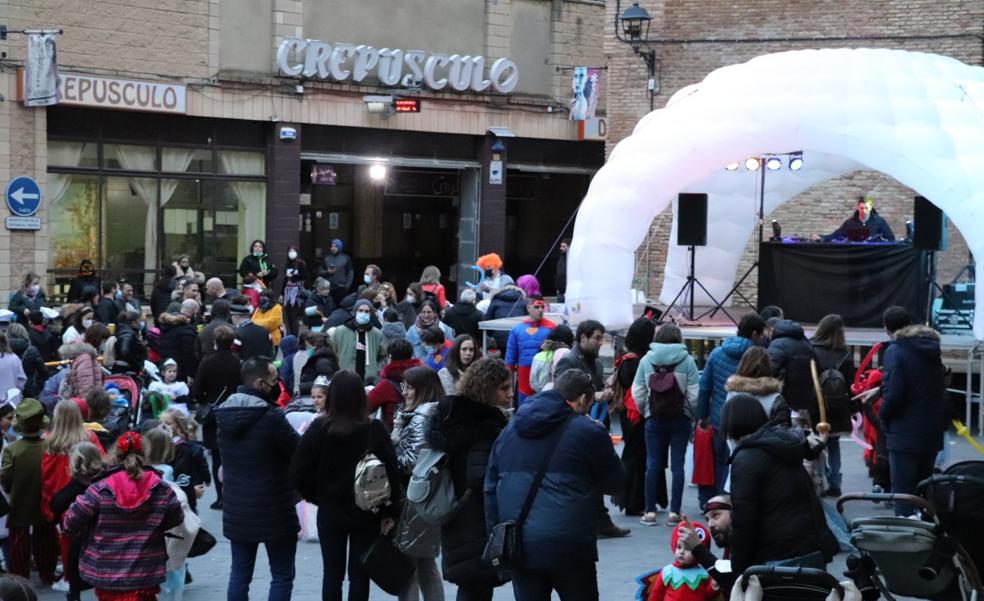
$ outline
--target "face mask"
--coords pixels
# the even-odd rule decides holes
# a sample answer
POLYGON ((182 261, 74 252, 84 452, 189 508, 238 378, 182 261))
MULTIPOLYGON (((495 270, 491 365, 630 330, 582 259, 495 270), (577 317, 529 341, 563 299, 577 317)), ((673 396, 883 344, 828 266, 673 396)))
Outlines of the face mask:
POLYGON ((280 395, 279 379, 278 382, 272 386, 266 395, 266 400, 271 403, 276 402, 280 395))
POLYGON ((362 325, 367 325, 370 321, 370 314, 361 312, 355 314, 355 320, 357 324, 362 325))
POLYGON ((295 260, 297 257, 297 253, 294 251, 289 251, 288 254, 288 256, 290 260, 295 260))
POLYGON ((39 293, 40 289, 40 285, 33 285, 29 287, 29 292, 31 296, 35 296, 39 293))
POLYGON ((416 299, 415 295, 411 294, 407 294, 405 298, 407 303, 414 303, 416 299))
POLYGON ((91 319, 83 319, 81 323, 83 327, 84 328, 88 329, 93 324, 93 320, 91 319))
POLYGON ((260 257, 264 254, 263 253, 262 251, 256 251, 254 250, 252 254, 256 257, 260 257))
POLYGON ((124 297, 123 296, 122 292, 118 290, 115 294, 115 298, 118 300, 120 300, 124 297))
POLYGON ((493 272, 491 269, 487 269, 486 271, 485 269, 485 276, 488 278, 492 278, 493 276, 493 272))
POLYGON ((365 275, 364 276, 364 283, 369 284, 372 282, 372 276, 368 274, 367 274, 365 275))
POLYGON ((313 356, 314 350, 313 348, 309 348, 305 350, 307 357, 309 357, 313 356))

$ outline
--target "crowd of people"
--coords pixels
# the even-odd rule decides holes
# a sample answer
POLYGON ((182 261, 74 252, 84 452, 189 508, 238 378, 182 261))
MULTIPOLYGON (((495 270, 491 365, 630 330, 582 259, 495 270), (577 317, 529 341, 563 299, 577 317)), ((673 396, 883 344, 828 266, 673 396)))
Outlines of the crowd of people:
MULTIPOLYGON (((200 527, 198 500, 213 485, 231 555, 227 599, 248 600, 259 544, 265 546, 271 577, 268 599, 291 598, 299 533, 322 547, 324 599, 340 599, 347 578, 349 601, 367 600, 372 580, 400 599, 443 600, 443 580, 456 584, 459 601, 491 599, 495 588, 511 580, 516 599, 598 599, 597 538, 630 535, 612 521, 604 496, 645 526, 671 525, 674 563, 649 575, 648 599, 672 599, 682 580, 708 600, 728 591, 743 568, 759 564, 824 567, 839 548, 822 497, 841 495, 839 439, 850 416, 855 365, 839 316, 824 317, 811 338, 775 306, 747 315, 700 369, 678 326, 641 316, 620 339, 612 373, 606 377, 600 354, 610 335, 599 321, 581 321, 575 330, 546 318, 548 306, 535 275, 511 279, 494 253, 478 259, 485 275, 451 302, 434 265, 406 287, 402 300, 379 266, 367 265, 360 285, 340 239, 315 270, 291 247, 281 271, 258 239, 240 266, 241 290, 196 270, 187 256, 166 267, 145 304, 127 282, 100 281, 90 261, 83 262, 60 311, 50 310, 36 274, 28 274, 0 320, 0 423, 3 447, 0 480, 8 502, 4 554, 8 573, 27 579, 34 567, 41 582, 77 599, 84 588, 94 587, 98 599, 180 599, 191 576, 186 558, 207 551, 209 534, 200 527), (684 516, 685 457, 694 442, 694 480, 707 527, 684 516), (521 316, 514 328, 480 343, 479 320, 521 316), (732 572, 718 570, 709 541, 728 550, 732 572), (619 456, 609 432, 612 420, 620 424, 624 448, 619 456), (817 373, 827 411, 818 412, 817 373)), ((894 307, 883 318, 892 340, 883 361, 881 386, 861 394, 862 410, 879 432, 870 466, 889 490, 909 493, 931 471, 943 441, 944 373, 937 335, 894 307)), ((898 515, 913 511, 899 502, 898 515)))

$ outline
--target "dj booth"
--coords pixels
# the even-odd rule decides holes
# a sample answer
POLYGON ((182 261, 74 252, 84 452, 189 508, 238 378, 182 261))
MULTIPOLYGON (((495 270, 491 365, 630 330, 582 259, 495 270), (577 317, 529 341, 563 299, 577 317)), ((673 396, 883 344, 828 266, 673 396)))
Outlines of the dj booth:
POLYGON ((763 242, 760 246, 758 289, 758 306, 776 305, 782 308, 787 319, 808 323, 816 323, 828 313, 840 314, 848 327, 881 327, 883 310, 896 304, 907 309, 920 321, 926 320, 928 287, 927 272, 927 251, 918 250, 909 245, 889 243, 807 243, 763 242))

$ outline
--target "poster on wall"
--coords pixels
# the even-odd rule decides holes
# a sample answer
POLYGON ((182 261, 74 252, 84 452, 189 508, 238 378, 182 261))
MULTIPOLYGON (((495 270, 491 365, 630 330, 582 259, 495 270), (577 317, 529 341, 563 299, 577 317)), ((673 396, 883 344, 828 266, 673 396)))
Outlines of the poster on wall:
POLYGON ((33 33, 28 36, 27 56, 24 73, 24 91, 23 100, 25 106, 48 106, 56 104, 58 100, 58 78, 55 33, 33 33))
POLYGON ((316 163, 312 165, 311 176, 311 183, 315 185, 327 185, 332 186, 336 185, 337 179, 336 171, 334 165, 329 164, 316 163))
POLYGON ((601 68, 575 67, 573 71, 572 82, 572 96, 570 102, 569 120, 580 121, 591 119, 595 117, 600 91, 601 68))

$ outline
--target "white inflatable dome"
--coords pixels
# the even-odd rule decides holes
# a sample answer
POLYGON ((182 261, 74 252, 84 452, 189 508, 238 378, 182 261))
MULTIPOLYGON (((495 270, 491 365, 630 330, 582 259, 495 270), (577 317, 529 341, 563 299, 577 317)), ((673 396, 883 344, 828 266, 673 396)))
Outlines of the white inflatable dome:
MULTIPOLYGON (((975 257, 984 251, 984 70, 944 56, 885 49, 831 49, 795 51, 766 55, 712 72, 701 83, 681 89, 666 106, 643 117, 631 135, 616 146, 605 166, 597 173, 579 210, 569 256, 568 305, 572 320, 596 319, 612 328, 626 327, 633 320, 631 292, 635 252, 647 234, 653 219, 683 191, 709 193, 708 245, 697 251, 697 277, 717 299, 727 294, 735 280, 738 261, 756 225, 756 172, 725 172, 723 166, 752 156, 803 151, 806 164, 799 172, 784 170, 768 173, 765 200, 766 214, 813 184, 859 169, 875 170, 891 176, 941 207, 962 233, 975 257)), ((673 231, 661 301, 669 302, 686 278, 685 249, 676 247, 673 231)), ((984 339, 984 310, 975 314, 974 334, 984 339)), ((977 305, 984 308, 984 287, 977 290, 977 305)), ((984 281, 984 262, 978 263, 977 276, 984 281)))

